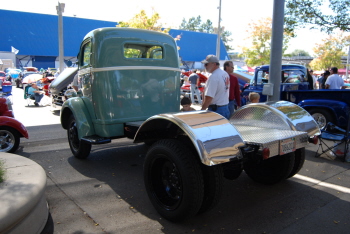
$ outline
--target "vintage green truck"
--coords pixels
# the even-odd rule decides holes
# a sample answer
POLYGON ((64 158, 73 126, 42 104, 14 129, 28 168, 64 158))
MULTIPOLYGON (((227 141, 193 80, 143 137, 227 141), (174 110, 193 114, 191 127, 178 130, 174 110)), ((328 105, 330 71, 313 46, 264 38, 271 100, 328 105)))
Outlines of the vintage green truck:
POLYGON ((61 125, 66 130, 71 151, 76 158, 83 159, 88 157, 92 145, 108 143, 113 139, 125 137, 133 139, 135 143, 144 143, 149 145, 144 162, 144 180, 146 189, 151 202, 160 215, 171 221, 180 221, 210 209, 218 203, 222 190, 224 179, 237 179, 243 170, 249 177, 258 182, 272 185, 295 175, 303 165, 305 157, 305 147, 310 140, 315 140, 320 132, 316 122, 304 109, 290 102, 273 102, 248 105, 238 110, 229 121, 215 112, 205 111, 180 112, 180 79, 179 58, 176 43, 172 37, 163 33, 138 29, 124 28, 99 28, 88 33, 81 44, 78 59, 78 75, 81 86, 75 97, 69 98, 63 103, 61 111, 61 125))

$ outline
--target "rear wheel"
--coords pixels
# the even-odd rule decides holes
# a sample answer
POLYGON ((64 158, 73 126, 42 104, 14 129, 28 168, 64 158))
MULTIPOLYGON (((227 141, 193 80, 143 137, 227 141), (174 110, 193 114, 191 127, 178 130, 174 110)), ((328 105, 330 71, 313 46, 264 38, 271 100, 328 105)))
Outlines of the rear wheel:
POLYGON ((314 109, 310 109, 309 111, 310 115, 314 118, 319 127, 319 128, 323 129, 326 125, 329 121, 330 122, 334 123, 334 119, 330 113, 328 113, 330 112, 322 109, 316 108, 314 109))
POLYGON ((288 177, 288 178, 292 177, 299 172, 303 165, 305 160, 305 148, 300 148, 295 151, 295 160, 293 168, 288 177))
POLYGON ((160 215, 171 221, 180 221, 195 215, 200 210, 203 199, 204 188, 202 171, 198 161, 188 148, 176 140, 164 139, 153 144, 147 153, 144 165, 144 180, 146 189, 149 197, 153 205, 160 215))
POLYGON ((294 152, 284 155, 278 155, 265 160, 254 161, 252 160, 244 163, 244 169, 247 175, 252 179, 257 182, 265 184, 274 184, 286 179, 290 174, 294 166, 295 156, 294 152))
POLYGON ((4 126, 0 127, 0 152, 7 152, 12 153, 16 151, 18 149, 20 141, 20 136, 18 132, 14 129, 10 127, 9 127, 4 126))
POLYGON ((202 204, 198 213, 203 213, 209 210, 210 210, 216 206, 220 200, 222 194, 223 188, 223 178, 224 178, 222 165, 218 165, 212 166, 201 165, 203 174, 204 184, 204 195, 202 204))
POLYGON ((69 125, 67 130, 67 134, 70 147, 71 150, 73 154, 76 158, 83 159, 87 158, 89 156, 91 149, 91 144, 87 142, 80 140, 79 141, 77 128, 76 123, 76 121, 73 115, 71 115, 69 121, 69 125))

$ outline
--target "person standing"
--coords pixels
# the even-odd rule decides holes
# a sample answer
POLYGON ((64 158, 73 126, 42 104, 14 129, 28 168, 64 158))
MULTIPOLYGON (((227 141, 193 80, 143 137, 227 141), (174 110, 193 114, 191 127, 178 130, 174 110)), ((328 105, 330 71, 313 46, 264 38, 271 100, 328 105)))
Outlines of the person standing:
POLYGON ((233 75, 234 68, 233 63, 232 61, 226 61, 224 64, 224 70, 229 74, 230 80, 229 98, 229 102, 228 106, 230 114, 230 118, 232 116, 235 110, 235 105, 237 105, 237 109, 241 107, 241 101, 240 90, 238 80, 238 78, 233 75))
POLYGON ((338 69, 337 67, 333 67, 329 70, 331 75, 327 78, 327 80, 325 84, 325 88, 328 89, 344 89, 347 87, 344 85, 344 81, 338 74, 338 69))
POLYGON ((207 72, 212 73, 209 77, 207 82, 204 96, 204 100, 202 106, 202 111, 207 109, 214 112, 220 114, 229 120, 230 115, 229 108, 228 110, 230 81, 228 73, 218 67, 220 66, 219 60, 216 56, 212 55, 208 55, 202 62, 205 66, 207 72))
POLYGON ((191 85, 190 84, 191 98, 191 102, 194 103, 195 103, 194 96, 195 94, 197 98, 199 104, 202 105, 202 102, 200 92, 198 86, 199 88, 199 76, 196 72, 198 71, 195 69, 194 69, 192 74, 188 78, 191 85))
POLYGON ((312 76, 313 82, 313 89, 317 89, 317 77, 314 75, 313 70, 311 70, 309 71, 311 76, 312 76))

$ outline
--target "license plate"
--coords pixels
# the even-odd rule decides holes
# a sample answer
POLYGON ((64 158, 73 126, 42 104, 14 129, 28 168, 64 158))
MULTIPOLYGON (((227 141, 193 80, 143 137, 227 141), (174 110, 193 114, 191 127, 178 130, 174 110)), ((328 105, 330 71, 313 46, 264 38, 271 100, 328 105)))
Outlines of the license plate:
POLYGON ((295 138, 288 138, 290 139, 285 139, 280 141, 280 155, 286 154, 292 152, 294 152, 296 150, 295 147, 295 138))

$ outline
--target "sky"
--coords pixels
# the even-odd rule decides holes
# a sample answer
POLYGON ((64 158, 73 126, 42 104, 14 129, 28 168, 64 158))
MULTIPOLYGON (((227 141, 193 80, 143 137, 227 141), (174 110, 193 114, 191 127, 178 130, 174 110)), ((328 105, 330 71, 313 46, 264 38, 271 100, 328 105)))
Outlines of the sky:
MULTIPOLYGON (((183 19, 188 19, 200 15, 203 23, 208 19, 212 21, 214 28, 218 26, 220 0, 177 0, 173 1, 161 0, 100 0, 96 1, 80 0, 61 0, 60 3, 65 3, 64 16, 92 19, 117 22, 122 21, 127 21, 144 9, 149 17, 156 11, 161 17, 159 21, 163 26, 178 29, 183 19)), ((246 32, 249 23, 264 18, 273 16, 273 0, 221 0, 221 26, 232 33, 231 37, 233 40, 230 44, 236 51, 240 51, 240 48, 245 45, 248 34, 246 32)), ((58 4, 58 0, 22 0, 8 1, 1 1, 0 9, 44 14, 57 15, 56 7, 58 4)), ((326 35, 316 30, 311 30, 306 29, 297 31, 298 36, 290 41, 287 53, 297 49, 301 49, 313 54, 312 49, 316 43, 320 43, 326 35)))

